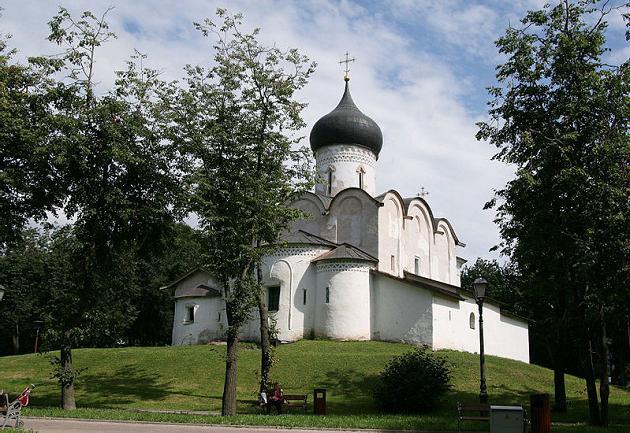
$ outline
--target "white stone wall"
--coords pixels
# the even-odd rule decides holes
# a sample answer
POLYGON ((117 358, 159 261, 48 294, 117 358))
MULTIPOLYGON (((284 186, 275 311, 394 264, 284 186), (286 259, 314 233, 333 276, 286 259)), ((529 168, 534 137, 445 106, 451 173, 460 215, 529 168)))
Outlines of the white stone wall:
POLYGON ((263 283, 267 286, 280 285, 280 303, 278 312, 269 314, 275 319, 279 339, 283 341, 294 341, 310 334, 314 327, 314 307, 317 287, 314 266, 311 266, 311 260, 320 255, 330 250, 330 248, 309 245, 299 246, 290 245, 275 251, 273 255, 265 258, 263 269, 263 283), (306 304, 304 304, 304 290, 306 290, 306 304))
MULTIPOLYGON (((275 324, 278 338, 282 341, 295 341, 310 335, 314 329, 314 308, 317 287, 315 273, 315 267, 310 265, 312 259, 330 250, 330 248, 311 245, 290 245, 275 251, 273 255, 263 258, 263 283, 266 287, 275 286, 280 286, 279 310, 275 312, 269 312, 269 316, 275 324), (304 304, 304 290, 306 290, 306 304, 304 304)), ((259 315, 256 310, 251 312, 250 319, 242 328, 239 337, 244 340, 253 341, 260 341, 259 315)))
MULTIPOLYGON (((433 299, 433 349, 451 349, 475 353, 479 353, 478 305, 472 299, 468 298, 464 301, 459 301, 434 294, 433 299), (470 323, 470 314, 474 315, 475 328, 471 330, 470 323)), ((526 321, 513 318, 501 313, 499 307, 485 302, 484 307, 484 345, 486 354, 493 355, 529 362, 529 352, 528 325, 526 321)))
POLYGON ((432 329, 432 297, 430 292, 412 285, 383 275, 372 274, 372 303, 375 307, 372 314, 373 339, 377 340, 406 342, 412 344, 422 344, 431 345, 433 336, 432 329))
POLYGON ((363 189, 371 195, 375 196, 375 177, 376 155, 371 151, 361 146, 341 144, 337 145, 325 146, 315 151, 316 167, 317 174, 320 180, 315 188, 316 193, 333 196, 344 189, 352 187, 359 188, 359 171, 363 172, 363 189), (332 183, 330 193, 328 187, 329 170, 332 170, 332 183))
POLYGON ((346 340, 367 340, 371 339, 370 268, 369 262, 337 261, 322 261, 316 263, 317 289, 315 304, 315 335, 328 338, 346 340), (326 302, 326 291, 328 287, 329 302, 326 302))
POLYGON ((225 315, 225 305, 222 297, 204 297, 202 298, 180 298, 175 302, 174 323, 172 339, 172 345, 180 345, 203 344, 213 340, 224 338, 227 327, 227 321, 225 315), (187 308, 190 306, 195 308, 195 318, 194 322, 187 322, 187 308))

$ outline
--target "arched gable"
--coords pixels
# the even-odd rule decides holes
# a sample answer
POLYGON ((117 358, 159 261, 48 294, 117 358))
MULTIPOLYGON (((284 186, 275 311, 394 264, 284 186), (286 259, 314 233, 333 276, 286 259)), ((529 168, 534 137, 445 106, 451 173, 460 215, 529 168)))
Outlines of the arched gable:
POLYGON ((399 276, 403 268, 407 266, 403 256, 402 245, 402 241, 405 211, 405 205, 403 199, 397 192, 392 190, 378 197, 383 206, 378 211, 379 217, 378 229, 379 249, 378 255, 379 259, 379 270, 399 276))
POLYGON ((291 202, 290 207, 296 207, 301 209, 300 204, 305 202, 310 204, 314 208, 318 211, 320 215, 324 215, 327 211, 327 207, 326 205, 320 196, 311 192, 306 192, 298 198, 291 202))
POLYGON ((325 225, 325 218, 324 216, 327 212, 325 204, 319 196, 313 193, 307 192, 301 196, 289 205, 293 208, 299 209, 309 215, 306 217, 293 221, 291 225, 291 231, 303 230, 316 235, 321 235, 323 226, 325 225))
POLYGON ((435 243, 436 247, 435 252, 437 256, 438 266, 438 277, 440 280, 450 284, 454 279, 456 270, 455 239, 450 225, 444 220, 438 220, 437 229, 435 233, 435 243))
POLYGON ((425 277, 431 278, 431 257, 434 232, 433 221, 431 217, 430 210, 426 204, 420 201, 414 202, 408 206, 408 219, 404 227, 404 248, 407 264, 406 268, 409 272, 416 273, 425 277))
POLYGON ((436 222, 436 226, 440 224, 441 223, 447 226, 451 236, 457 246, 465 247, 465 244, 461 242, 458 238, 452 225, 446 218, 438 218, 434 221, 436 222))
POLYGON ((331 202, 328 211, 329 219, 327 224, 336 226, 336 243, 342 243, 346 242, 352 245, 360 248, 372 255, 376 256, 378 249, 378 238, 377 234, 378 214, 378 210, 381 204, 366 192, 358 188, 347 188, 336 195, 331 202))

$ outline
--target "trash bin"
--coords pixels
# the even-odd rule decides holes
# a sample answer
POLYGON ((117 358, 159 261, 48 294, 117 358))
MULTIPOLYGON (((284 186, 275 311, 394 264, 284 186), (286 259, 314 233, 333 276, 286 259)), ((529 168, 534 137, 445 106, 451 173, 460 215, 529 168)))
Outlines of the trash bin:
POLYGON ((326 415, 326 389, 314 389, 314 415, 326 415))
POLYGON ((550 433, 551 429, 551 422, 550 403, 549 394, 535 394, 530 396, 530 411, 531 433, 550 433))

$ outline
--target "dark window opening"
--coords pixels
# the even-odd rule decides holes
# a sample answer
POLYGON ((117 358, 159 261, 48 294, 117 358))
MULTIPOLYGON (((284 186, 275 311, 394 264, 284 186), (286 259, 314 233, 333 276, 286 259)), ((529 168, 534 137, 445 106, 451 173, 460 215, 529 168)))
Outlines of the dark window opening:
POLYGON ((359 171, 359 188, 362 189, 363 189, 363 178, 364 174, 363 171, 359 171))
POLYGON ((330 301, 330 292, 329 287, 326 287, 325 292, 325 303, 329 303, 330 301))
POLYGON ((303 289, 303 305, 306 305, 307 303, 307 290, 305 289, 303 289))
POLYGON ((475 314, 473 313, 471 313, 469 319, 469 323, 470 329, 475 329, 476 320, 475 319, 475 314))
POLYGON ((187 306, 186 309, 186 321, 189 322, 194 322, 195 310, 194 306, 187 306))
POLYGON ((276 312, 279 310, 280 288, 279 286, 275 286, 271 287, 268 287, 268 311, 272 312, 276 312))

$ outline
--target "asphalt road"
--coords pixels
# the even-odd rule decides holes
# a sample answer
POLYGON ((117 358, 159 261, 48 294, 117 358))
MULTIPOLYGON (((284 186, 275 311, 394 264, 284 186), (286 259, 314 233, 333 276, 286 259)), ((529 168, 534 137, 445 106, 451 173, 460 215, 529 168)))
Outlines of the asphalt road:
MULTIPOLYGON (((284 429, 264 427, 234 427, 207 425, 174 424, 154 423, 136 423, 91 421, 64 419, 24 418, 24 429, 31 429, 39 433, 71 433, 75 432, 88 433, 251 433, 313 433, 317 430, 284 429)), ((351 431, 344 431, 326 430, 326 433, 348 433, 351 431)), ((374 432, 377 430, 366 430, 366 432, 374 432)))
MULTIPOLYGON (((264 433, 280 433, 282 430, 271 428, 258 429, 203 425, 148 423, 107 422, 95 421, 89 421, 65 419, 34 419, 24 418, 24 428, 33 430, 39 433, 71 433, 75 432, 88 433, 206 433, 245 433, 249 432, 264 433)), ((291 431, 293 433, 297 431, 291 431)))

